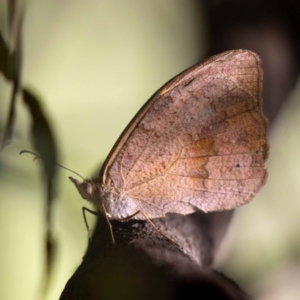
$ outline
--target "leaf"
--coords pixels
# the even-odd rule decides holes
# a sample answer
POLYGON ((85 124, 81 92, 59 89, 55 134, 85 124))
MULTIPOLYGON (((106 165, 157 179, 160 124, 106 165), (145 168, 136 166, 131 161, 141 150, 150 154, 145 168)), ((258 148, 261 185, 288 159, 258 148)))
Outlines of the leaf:
POLYGON ((52 209, 55 193, 54 184, 56 172, 56 166, 55 166, 57 154, 56 146, 50 124, 46 116, 38 98, 27 89, 23 89, 23 100, 27 106, 31 115, 32 122, 31 131, 32 141, 35 149, 40 155, 44 173, 44 179, 46 186, 46 197, 47 201, 46 210, 46 239, 45 243, 46 255, 46 269, 45 288, 47 287, 49 275, 51 271, 53 263, 54 242, 52 236, 52 230, 51 226, 52 222, 52 209))
POLYGON ((14 49, 12 53, 10 53, 9 48, 0 32, 0 70, 5 78, 13 82, 8 119, 5 128, 4 133, 1 144, 0 149, 1 150, 7 145, 11 142, 12 137, 15 118, 15 110, 17 94, 19 90, 20 86, 21 71, 22 57, 22 35, 23 15, 23 11, 22 7, 18 15, 16 13, 16 6, 12 4, 14 0, 9 7, 9 24, 11 37, 14 41, 14 49), (16 25, 15 36, 11 26, 14 22, 16 25))

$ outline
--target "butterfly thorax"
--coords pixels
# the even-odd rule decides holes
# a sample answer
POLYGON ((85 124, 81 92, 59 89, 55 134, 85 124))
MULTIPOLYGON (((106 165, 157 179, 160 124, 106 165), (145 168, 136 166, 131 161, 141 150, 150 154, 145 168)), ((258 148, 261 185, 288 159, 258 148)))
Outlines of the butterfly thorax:
POLYGON ((71 177, 69 178, 75 185, 81 195, 83 199, 87 200, 95 205, 99 211, 106 214, 110 219, 122 219, 127 217, 137 212, 139 209, 134 201, 127 197, 121 190, 117 188, 112 184, 105 184, 101 183, 99 179, 89 180, 85 180, 81 182, 71 177))

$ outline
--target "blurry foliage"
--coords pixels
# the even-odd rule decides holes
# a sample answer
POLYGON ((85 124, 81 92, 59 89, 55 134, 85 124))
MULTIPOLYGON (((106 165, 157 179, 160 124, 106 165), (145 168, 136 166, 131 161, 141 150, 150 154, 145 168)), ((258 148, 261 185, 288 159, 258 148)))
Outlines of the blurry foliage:
MULTIPOLYGON (((26 105, 28 109, 32 124, 31 131, 32 145, 36 152, 40 154, 44 177, 42 179, 45 184, 45 188, 46 210, 45 214, 46 232, 45 240, 46 266, 45 276, 43 284, 47 289, 50 271, 53 264, 53 255, 54 247, 52 235, 52 209, 54 196, 55 165, 57 153, 55 140, 52 131, 50 123, 41 105, 41 100, 34 96, 30 90, 22 87, 20 83, 22 59, 22 30, 24 10, 22 4, 14 1, 8 1, 7 13, 8 31, 8 39, 13 41, 11 48, 5 40, 3 32, 0 32, 0 71, 7 81, 11 82, 12 88, 11 96, 9 102, 9 111, 7 120, 1 138, 1 151, 5 147, 9 147, 13 137, 16 114, 16 105, 26 105), (17 99, 18 93, 24 102, 17 104, 17 99)), ((5 103, 2 100, 2 105, 5 103)))

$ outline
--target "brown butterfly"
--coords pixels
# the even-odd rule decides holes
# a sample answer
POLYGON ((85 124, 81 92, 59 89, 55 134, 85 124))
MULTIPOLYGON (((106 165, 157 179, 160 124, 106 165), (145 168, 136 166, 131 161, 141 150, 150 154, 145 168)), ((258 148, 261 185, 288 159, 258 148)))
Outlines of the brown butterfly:
POLYGON ((99 211, 103 213, 107 219, 122 220, 131 218, 142 220, 163 217, 168 213, 189 214, 197 210, 207 212, 233 209, 249 202, 265 182, 267 174, 264 164, 268 154, 268 144, 266 136, 267 121, 262 112, 262 72, 259 58, 255 53, 245 50, 233 50, 214 56, 207 60, 188 69, 175 77, 155 93, 139 111, 122 133, 104 163, 98 178, 81 182, 70 177, 83 198, 95 204, 99 211))

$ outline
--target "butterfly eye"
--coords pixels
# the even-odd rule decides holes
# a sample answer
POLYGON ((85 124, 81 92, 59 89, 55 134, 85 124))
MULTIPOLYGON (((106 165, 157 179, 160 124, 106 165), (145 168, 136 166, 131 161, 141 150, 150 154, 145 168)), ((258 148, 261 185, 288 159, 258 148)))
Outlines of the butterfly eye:
POLYGON ((88 182, 86 188, 87 193, 90 194, 92 193, 92 184, 88 182))

